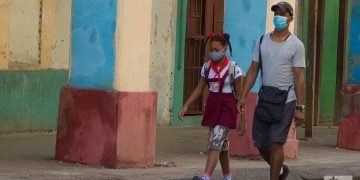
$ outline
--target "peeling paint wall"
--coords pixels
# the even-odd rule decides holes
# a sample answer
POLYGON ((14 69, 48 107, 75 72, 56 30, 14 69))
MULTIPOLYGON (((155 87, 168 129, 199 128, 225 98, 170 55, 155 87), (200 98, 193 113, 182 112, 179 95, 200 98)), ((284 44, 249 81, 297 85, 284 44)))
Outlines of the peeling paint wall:
POLYGON ((58 102, 58 97, 61 87, 67 84, 70 53, 70 36, 72 0, 41 0, 25 0, 0 0, 0 98, 0 133, 5 132, 34 131, 55 130, 59 100, 58 102))
POLYGON ((0 20, 1 24, 0 31, 0 52, 1 56, 0 69, 19 70, 54 69, 69 69, 70 37, 72 0, 49 0, 41 2, 41 0, 0 0, 0 20))
POLYGON ((37 67, 39 59, 39 43, 40 36, 39 32, 40 20, 40 0, 10 0, 10 21, 9 48, 10 52, 9 61, 9 69, 34 69, 37 67))
POLYGON ((158 125, 170 125, 170 109, 172 101, 173 83, 173 68, 175 60, 175 51, 176 29, 177 5, 177 0, 157 0, 153 1, 152 18, 151 48, 150 57, 150 90, 158 92, 158 125))
POLYGON ((8 0, 0 0, 0 25, 1 23, 0 30, 0 69, 7 69, 8 65, 9 51, 8 47, 9 25, 9 4, 8 0))
POLYGON ((53 57, 51 65, 52 70, 53 69, 69 69, 70 57, 70 52, 71 30, 71 18, 72 12, 71 14, 72 6, 72 0, 57 0, 56 3, 55 26, 54 45, 52 57, 53 57))

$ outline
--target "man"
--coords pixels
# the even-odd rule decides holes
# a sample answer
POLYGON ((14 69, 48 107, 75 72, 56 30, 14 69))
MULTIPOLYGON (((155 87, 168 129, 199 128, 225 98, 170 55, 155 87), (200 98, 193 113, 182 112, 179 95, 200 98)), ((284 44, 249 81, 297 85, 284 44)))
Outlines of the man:
POLYGON ((258 40, 254 50, 253 59, 252 63, 247 73, 243 91, 239 101, 240 111, 245 111, 246 97, 256 80, 259 70, 261 73, 261 79, 262 83, 254 116, 253 127, 253 135, 254 143, 263 158, 270 166, 270 180, 284 179, 288 176, 289 170, 287 166, 283 165, 284 157, 283 145, 286 141, 289 130, 293 119, 299 124, 303 122, 304 118, 304 81, 305 51, 302 42, 294 35, 289 32, 289 25, 293 20, 293 8, 288 2, 280 2, 270 8, 274 13, 274 23, 275 27, 274 31, 266 34, 258 40))

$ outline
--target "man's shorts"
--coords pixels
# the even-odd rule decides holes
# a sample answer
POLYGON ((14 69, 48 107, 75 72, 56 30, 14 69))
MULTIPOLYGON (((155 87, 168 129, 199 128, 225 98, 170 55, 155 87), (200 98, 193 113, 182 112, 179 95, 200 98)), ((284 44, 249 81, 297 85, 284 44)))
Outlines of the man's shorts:
POLYGON ((252 130, 254 143, 256 147, 264 147, 269 146, 273 143, 285 144, 285 143, 287 139, 288 133, 293 120, 296 106, 296 101, 292 101, 288 103, 287 103, 285 107, 283 115, 281 120, 277 122, 270 122, 261 120, 254 118, 256 117, 254 114, 253 128, 252 130))
POLYGON ((220 152, 227 151, 229 147, 228 136, 230 129, 226 127, 218 125, 213 128, 210 128, 211 132, 210 138, 209 141, 209 147, 207 148, 214 150, 219 150, 220 152))

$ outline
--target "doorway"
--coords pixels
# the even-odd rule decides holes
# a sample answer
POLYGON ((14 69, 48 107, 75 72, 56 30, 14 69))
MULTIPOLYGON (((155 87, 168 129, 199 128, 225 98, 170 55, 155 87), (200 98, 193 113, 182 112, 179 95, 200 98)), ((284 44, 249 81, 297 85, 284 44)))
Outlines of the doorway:
MULTIPOLYGON (((194 89, 195 89, 200 78, 200 71, 203 64, 209 59, 209 55, 206 52, 205 41, 209 32, 221 33, 223 32, 224 18, 224 0, 189 0, 187 8, 186 31, 185 49, 184 66, 184 75, 183 104, 189 98, 194 89)), ((203 105, 205 101, 207 92, 204 92, 203 98, 197 100, 190 106, 186 115, 191 116, 197 115, 201 115, 203 111, 203 105)))

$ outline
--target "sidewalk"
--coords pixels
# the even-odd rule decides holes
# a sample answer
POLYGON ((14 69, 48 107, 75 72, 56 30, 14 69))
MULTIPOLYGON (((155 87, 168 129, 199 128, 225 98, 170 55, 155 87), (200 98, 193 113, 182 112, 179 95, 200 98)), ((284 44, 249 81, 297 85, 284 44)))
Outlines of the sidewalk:
MULTIPOLYGON (((207 129, 200 127, 159 127, 157 130, 157 157, 156 161, 160 167, 153 167, 130 169, 107 169, 54 161, 55 133, 29 133, 0 135, 0 180, 15 179, 32 179, 36 180, 61 179, 69 180, 76 179, 147 179, 151 180, 166 179, 190 179, 194 175, 200 175, 203 171, 206 159, 205 153, 206 149, 207 129)), ((300 141, 299 157, 295 160, 285 161, 292 168, 288 180, 307 179, 322 179, 326 175, 352 175, 360 180, 360 152, 345 150, 335 148, 336 144, 337 128, 327 128, 322 127, 314 129, 314 140, 310 141, 300 141)), ((243 180, 241 179, 257 180, 268 179, 268 166, 261 160, 251 160, 232 158, 231 162, 232 172, 235 179, 243 180)), ((221 170, 218 164, 213 180, 221 179, 221 170)), ((299 129, 298 133, 298 137, 303 137, 303 129, 299 129)))

